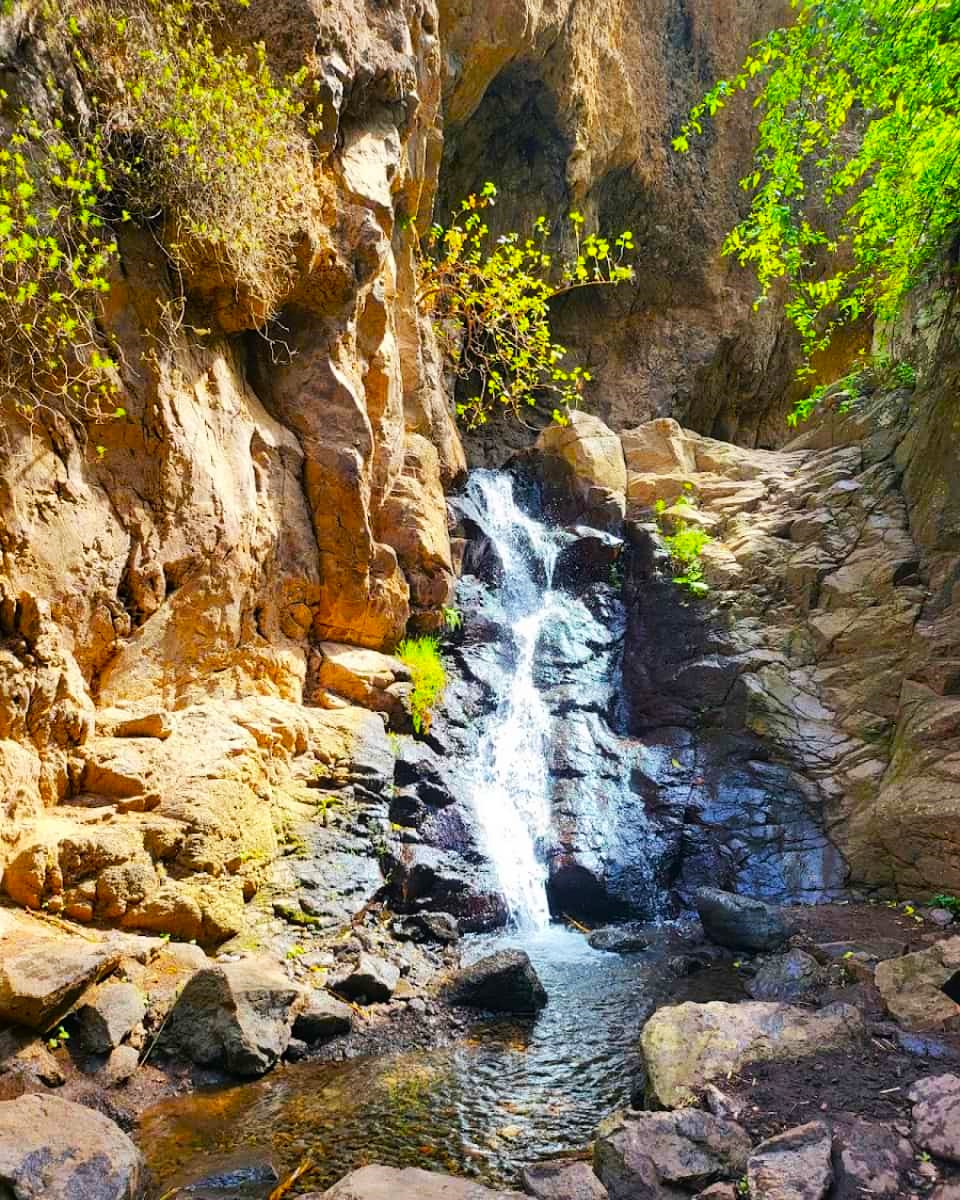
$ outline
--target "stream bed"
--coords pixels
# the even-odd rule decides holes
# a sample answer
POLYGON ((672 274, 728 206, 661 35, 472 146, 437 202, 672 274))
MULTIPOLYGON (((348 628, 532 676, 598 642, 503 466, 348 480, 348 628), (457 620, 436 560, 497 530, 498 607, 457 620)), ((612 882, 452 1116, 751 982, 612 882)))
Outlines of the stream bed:
POLYGON ((500 939, 473 939, 470 957, 507 945, 526 948, 547 990, 550 1002, 534 1021, 492 1020, 477 1023, 462 1040, 431 1050, 282 1067, 258 1082, 196 1093, 159 1104, 143 1115, 138 1139, 156 1180, 166 1189, 200 1175, 222 1155, 259 1148, 269 1153, 282 1177, 309 1156, 315 1164, 292 1194, 324 1189, 353 1169, 370 1161, 392 1166, 412 1165, 513 1184, 522 1165, 586 1145, 603 1116, 627 1103, 638 1074, 638 1035, 643 1023, 664 993, 667 974, 659 954, 620 955, 592 950, 582 935, 557 925, 500 939))

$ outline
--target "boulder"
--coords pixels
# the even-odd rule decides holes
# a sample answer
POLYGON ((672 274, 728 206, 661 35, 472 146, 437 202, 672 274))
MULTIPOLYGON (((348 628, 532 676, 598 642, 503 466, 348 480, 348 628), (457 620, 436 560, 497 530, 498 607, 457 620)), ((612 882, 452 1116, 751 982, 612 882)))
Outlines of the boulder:
POLYGON ((763 1002, 712 1002, 705 1004, 688 1003, 659 1009, 642 1028, 641 1045, 647 1071, 647 1084, 651 1099, 667 1108, 690 1102, 708 1083, 734 1074, 751 1061, 780 1061, 808 1057, 862 1035, 864 1027, 860 1012, 851 1005, 835 1004, 814 1012, 782 1004, 763 1002))
POLYGON ((361 954, 356 965, 345 975, 338 978, 334 984, 336 991, 349 999, 363 1000, 367 1003, 386 1002, 391 998, 400 979, 400 970, 393 964, 373 955, 361 954))
POLYGON ((119 1086, 128 1081, 138 1071, 140 1064, 140 1052, 131 1045, 121 1045, 112 1050, 102 1069, 103 1077, 108 1086, 119 1086))
POLYGON ((547 994, 526 953, 521 950, 505 950, 485 957, 461 970, 447 986, 448 997, 452 1003, 499 1012, 526 1014, 537 1013, 547 1002, 547 994))
POLYGON ((77 1015, 81 1040, 85 1048, 93 1053, 107 1053, 119 1046, 128 1035, 146 1016, 147 1007, 143 994, 130 982, 108 982, 95 989, 78 1010, 77 1015))
MULTIPOLYGON (((739 1125, 695 1108, 686 1108, 676 1112, 639 1113, 629 1112, 615 1115, 603 1124, 594 1146, 594 1169, 612 1197, 626 1199, 633 1194, 628 1176, 643 1158, 653 1165, 658 1182, 690 1192, 697 1191, 720 1178, 742 1175, 751 1149, 750 1137, 739 1125)), ((638 1171, 641 1193, 650 1175, 645 1166, 638 1171)))
POLYGON ((587 939, 590 946, 597 950, 624 955, 641 952, 649 948, 651 941, 649 926, 637 924, 626 924, 626 925, 602 927, 591 932, 587 939))
POLYGON ((953 937, 936 943, 928 949, 881 962, 876 967, 874 981, 888 1011, 904 1028, 920 1031, 960 1026, 960 1006, 941 989, 960 973, 960 937, 953 937))
POLYGON ((16 943, 0 957, 0 1021, 23 1025, 38 1031, 45 1031, 65 1014, 86 988, 114 970, 121 957, 119 949, 78 940, 70 942, 50 938, 16 943))
POLYGON ((180 1054, 201 1065, 221 1066, 238 1076, 258 1076, 269 1070, 282 1055, 290 1039, 294 1019, 303 998, 300 989, 279 972, 273 962, 251 958, 232 963, 213 965, 196 972, 185 986, 170 1014, 163 1036, 163 1045, 168 1051, 180 1054))
POLYGON ((371 1165, 354 1171, 325 1192, 305 1196, 301 1200, 521 1200, 523 1193, 488 1188, 471 1180, 430 1172, 416 1168, 400 1169, 371 1165))
POLYGON ((780 910, 761 901, 712 888, 701 888, 695 894, 695 904, 708 939, 731 949, 762 952, 777 949, 785 943, 792 932, 780 910))
POLYGON ((114 1123, 96 1111, 52 1096, 26 1095, 14 1101, 0 1103, 0 1195, 16 1200, 135 1200, 140 1196, 143 1171, 141 1156, 134 1144, 114 1123))
POLYGON ((785 954, 771 958, 764 962, 747 986, 748 995, 757 1000, 792 1001, 816 989, 824 983, 824 975, 816 959, 800 949, 794 949, 785 954))
POLYGON ((906 1174, 914 1164, 914 1152, 909 1142, 892 1128, 853 1116, 843 1115, 833 1122, 833 1160, 836 1177, 830 1200, 861 1200, 862 1196, 880 1200, 895 1200, 906 1193, 906 1174))
POLYGON ((295 1037, 309 1043, 327 1040, 340 1034, 350 1032, 353 1024, 353 1012, 349 1006, 326 993, 317 991, 311 994, 304 1005, 297 1014, 293 1026, 293 1033, 295 1037))
POLYGON ((913 1104, 913 1140, 923 1148, 936 1156, 960 1164, 960 1075, 946 1074, 919 1080, 911 1087, 908 1096, 913 1104))
POLYGON ((623 450, 619 437, 598 418, 582 411, 572 411, 566 426, 550 425, 539 435, 535 449, 540 461, 534 460, 534 467, 545 481, 544 493, 550 515, 566 524, 582 522, 602 529, 618 529, 622 523, 626 505, 627 473, 623 450))
POLYGON ((608 1193, 587 1162, 558 1161, 540 1163, 525 1167, 521 1173, 521 1182, 526 1193, 541 1200, 607 1200, 608 1193))
POLYGON ((432 912, 428 911, 410 916, 394 923, 394 932, 407 939, 420 943, 437 943, 448 945, 459 941, 461 935, 458 922, 452 915, 444 912, 432 912))
POLYGON ((747 1173, 751 1200, 823 1200, 833 1182, 832 1153, 832 1138, 829 1128, 822 1122, 812 1122, 783 1133, 760 1144, 749 1158, 747 1173))

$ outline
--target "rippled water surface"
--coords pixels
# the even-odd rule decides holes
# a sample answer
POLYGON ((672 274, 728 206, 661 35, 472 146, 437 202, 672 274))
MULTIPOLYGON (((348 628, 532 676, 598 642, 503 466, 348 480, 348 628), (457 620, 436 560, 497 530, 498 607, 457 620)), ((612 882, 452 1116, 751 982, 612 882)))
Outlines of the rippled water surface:
POLYGON ((489 1022, 475 1027, 467 1039, 441 1049, 322 1065, 303 1064, 282 1069, 255 1083, 164 1102, 144 1115, 139 1139, 158 1182, 170 1188, 186 1169, 193 1177, 206 1159, 241 1148, 260 1146, 270 1150, 280 1173, 291 1171, 308 1155, 316 1164, 291 1195, 326 1187, 358 1165, 369 1162, 429 1167, 501 1181, 514 1181, 521 1165, 589 1142, 601 1117, 627 1102, 637 1071, 637 1035, 652 1006, 659 970, 646 955, 621 956, 593 951, 579 934, 555 927, 509 942, 527 948, 551 999, 535 1023, 489 1022))

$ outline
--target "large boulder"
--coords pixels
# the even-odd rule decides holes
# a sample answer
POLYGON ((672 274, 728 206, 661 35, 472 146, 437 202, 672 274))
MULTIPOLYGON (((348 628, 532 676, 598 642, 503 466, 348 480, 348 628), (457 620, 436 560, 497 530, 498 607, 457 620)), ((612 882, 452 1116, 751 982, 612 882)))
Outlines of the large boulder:
POLYGON ((110 981, 99 987, 85 999, 77 1014, 82 1041, 86 1049, 94 1053, 107 1053, 119 1046, 128 1035, 146 1016, 147 1007, 143 993, 132 982, 110 981))
MULTIPOLYGON (((631 1200, 638 1195, 646 1197, 651 1177, 650 1166, 659 1184, 694 1192, 723 1177, 742 1175, 751 1149, 750 1137, 739 1125, 695 1108, 686 1108, 676 1112, 619 1114, 604 1123, 594 1146, 594 1169, 613 1200, 631 1200)), ((673 1195, 672 1191, 653 1191, 650 1196, 673 1195)))
POLYGON ((823 1200, 833 1182, 832 1151, 832 1137, 829 1128, 823 1122, 812 1122, 783 1133, 760 1144, 750 1157, 747 1171, 751 1200, 823 1200))
POLYGON ((305 1196, 302 1200, 521 1200, 523 1193, 490 1189, 471 1180, 430 1172, 415 1168, 400 1169, 371 1165, 354 1171, 325 1192, 305 1196))
POLYGON ((695 903, 706 934, 711 940, 730 949, 762 952, 777 949, 788 940, 791 930, 780 910, 761 901, 712 888, 701 888, 696 892, 695 903))
POLYGON ((713 1002, 705 1004, 687 1003, 658 1010, 643 1027, 641 1042, 651 1099, 668 1108, 688 1103, 711 1082, 734 1074, 749 1062, 790 1060, 811 1056, 862 1035, 864 1027, 860 1012, 850 1005, 838 1004, 813 1012, 783 1004, 758 1002, 733 1003, 713 1002))
POLYGON ((540 434, 536 444, 539 459, 533 466, 543 476, 545 500, 550 514, 567 524, 581 522, 603 529, 619 529, 626 507, 627 473, 623 450, 619 437, 597 417, 581 411, 572 411, 566 425, 551 425, 540 434))
POLYGON ((131 1140, 113 1122, 94 1110, 51 1096, 29 1095, 0 1104, 0 1195, 11 1200, 134 1200, 141 1195, 143 1166, 140 1154, 131 1140))
POLYGON ((939 1157, 960 1164, 960 1075, 945 1074, 920 1080, 913 1085, 908 1094, 913 1106, 913 1138, 923 1149, 939 1157))
POLYGON ((88 987, 113 970, 120 960, 120 951, 113 947, 82 941, 69 942, 56 939, 37 939, 29 942, 14 942, 10 952, 4 945, 4 953, 0 961, 0 1021, 23 1025, 38 1031, 46 1030, 65 1013, 88 987))
POLYGON ((874 981, 890 1014, 905 1028, 918 1031, 960 1026, 960 1006, 941 989, 960 973, 960 936, 938 942, 925 950, 880 962, 874 972, 874 981))
POLYGON ((526 1014, 537 1013, 547 1002, 547 994, 526 953, 521 950, 505 950, 485 957, 461 970, 447 986, 447 994, 452 1003, 499 1012, 526 1014))
POLYGON ((163 1037, 164 1047, 201 1065, 216 1065, 240 1076, 259 1076, 271 1068, 282 1055, 290 1040, 294 1020, 303 999, 300 989, 277 970, 272 962, 250 958, 239 962, 210 966, 196 972, 185 986, 171 1012, 163 1037))

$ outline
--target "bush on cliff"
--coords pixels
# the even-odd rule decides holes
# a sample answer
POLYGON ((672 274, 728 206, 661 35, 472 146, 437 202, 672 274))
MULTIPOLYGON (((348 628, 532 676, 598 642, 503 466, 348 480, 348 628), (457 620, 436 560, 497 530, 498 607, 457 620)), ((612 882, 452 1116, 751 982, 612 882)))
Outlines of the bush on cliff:
POLYGON ((440 654, 438 638, 429 636, 404 639, 397 648, 396 656, 410 668, 413 686, 409 704, 413 726, 416 733, 424 733, 429 730, 435 707, 442 697, 447 681, 445 668, 440 654))
POLYGON ((313 176, 310 142, 319 114, 303 73, 277 82, 266 64, 263 46, 237 51, 222 43, 228 9, 246 0, 49 0, 38 7, 46 41, 71 60, 92 106, 89 115, 78 117, 52 77, 45 80, 47 118, 23 108, 13 110, 7 93, 0 93, 6 136, 0 153, 0 404, 32 419, 46 410, 86 422, 124 414, 116 403, 119 364, 114 349, 97 324, 118 256, 115 227, 134 219, 153 231, 171 265, 174 282, 200 265, 217 273, 228 286, 247 293, 262 326, 271 317, 294 271, 294 254, 312 198, 313 176))
POLYGON ((907 292, 939 258, 946 241, 956 233, 960 198, 960 0, 792 0, 797 19, 790 27, 776 29, 753 47, 737 76, 721 81, 695 106, 673 145, 685 152, 707 118, 715 116, 737 93, 754 89, 761 116, 753 169, 740 183, 753 197, 749 215, 729 234, 723 251, 756 270, 763 302, 775 282, 786 282, 787 312, 799 332, 806 357, 828 346, 838 326, 866 316, 888 319, 896 314, 907 292), (818 216, 815 202, 826 201, 826 211, 818 216), (826 271, 817 263, 826 255, 826 271))
POLYGON ((443 346, 460 379, 477 388, 474 394, 457 403, 457 412, 470 428, 484 424, 501 404, 519 418, 524 407, 549 397, 555 419, 564 423, 566 410, 577 407, 590 372, 567 361, 567 349, 553 340, 550 322, 550 303, 564 294, 586 287, 614 286, 632 279, 635 273, 625 260, 635 247, 629 230, 612 241, 598 234, 583 234, 584 218, 578 211, 569 214, 574 254, 569 261, 557 262, 548 250, 549 228, 546 218, 539 216, 529 237, 514 232, 503 236, 489 249, 490 231, 482 213, 496 202, 497 190, 489 181, 480 192, 466 198, 449 226, 434 225, 419 258, 420 282, 418 301, 421 311, 432 316, 443 346))

